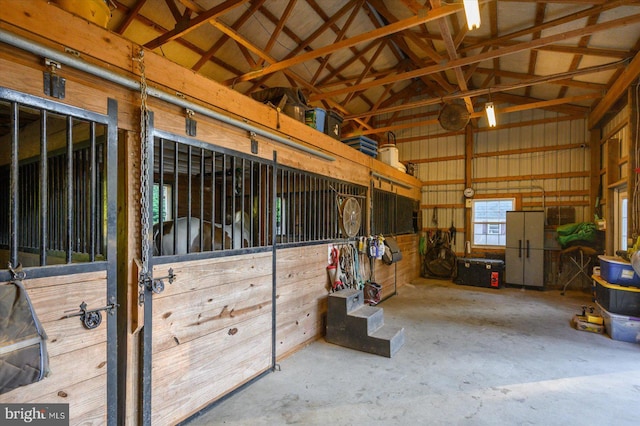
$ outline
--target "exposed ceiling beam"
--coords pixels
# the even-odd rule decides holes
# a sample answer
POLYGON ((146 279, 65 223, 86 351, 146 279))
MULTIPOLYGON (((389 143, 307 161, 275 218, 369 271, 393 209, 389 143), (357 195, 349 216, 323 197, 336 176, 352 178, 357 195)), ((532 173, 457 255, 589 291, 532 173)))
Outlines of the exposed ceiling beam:
POLYGON ((615 28, 630 25, 640 21, 640 14, 635 14, 627 17, 617 19, 561 33, 522 43, 508 47, 492 50, 472 56, 452 60, 445 64, 439 64, 412 71, 378 80, 361 84, 316 95, 311 99, 315 100, 324 99, 345 94, 351 91, 367 89, 379 84, 387 84, 401 81, 452 69, 457 66, 463 66, 527 50, 536 47, 554 43, 561 40, 565 40, 615 28))
MULTIPOLYGON (((195 71, 199 71, 215 54, 230 38, 225 34, 222 35, 211 48, 206 51, 192 68, 195 71)), ((231 26, 231 28, 237 31, 262 5, 267 0, 259 0, 257 1, 252 1, 251 7, 246 10, 231 26)))
MULTIPOLYGON (((275 28, 272 32, 271 36, 263 50, 267 53, 270 53, 272 48, 283 29, 292 12, 297 0, 289 0, 285 10, 278 21, 275 28)), ((261 67, 264 63, 264 59, 262 58, 257 62, 256 67, 261 67)))
POLYGON ((131 24, 136 18, 141 8, 143 7, 147 0, 138 0, 132 8, 126 13, 126 17, 119 25, 115 32, 118 34, 122 35, 124 32, 131 24))
MULTIPOLYGON (((356 0, 351 0, 330 17, 321 14, 322 24, 312 34, 303 40, 298 37, 295 33, 286 26, 283 29, 283 33, 293 40, 297 45, 286 55, 284 59, 292 58, 301 51, 311 51, 310 45, 327 30, 335 27, 335 22, 339 20, 342 16, 352 9, 356 0)), ((279 19, 274 15, 265 7, 260 7, 259 12, 267 18, 272 24, 277 25, 279 19)), ((253 81, 253 85, 244 93, 251 93, 265 82, 271 76, 269 75, 253 81)), ((318 9, 316 12, 317 6, 312 0, 306 0, 310 7, 317 13, 323 13, 318 9)), ((340 75, 339 71, 332 68, 327 65, 327 68, 331 74, 340 75)), ((242 71, 235 74, 238 75, 242 74, 242 71)), ((321 60, 315 59, 319 62, 321 60)))
MULTIPOLYGON (((542 77, 537 75, 500 70, 498 71, 488 68, 482 68, 478 67, 474 72, 478 73, 491 75, 492 74, 505 78, 510 78, 520 80, 538 78, 542 77)), ((564 80, 557 80, 549 82, 551 84, 558 84, 588 90, 605 90, 607 85, 569 79, 564 80)), ((619 68, 623 67, 621 64, 619 68)))
MULTIPOLYGON (((422 40, 411 30, 405 30, 391 36, 394 43, 405 57, 411 60, 411 66, 407 68, 404 63, 399 63, 397 69, 399 73, 407 69, 415 69, 431 64, 428 60, 424 60, 415 53, 408 45, 406 39, 408 39, 423 51, 433 63, 438 63, 446 59, 431 46, 422 40)), ((450 83, 444 73, 427 76, 420 77, 427 87, 432 88, 434 97, 440 93, 455 91, 455 87, 450 83), (434 85, 431 80, 435 81, 438 85, 434 85)), ((389 10, 383 1, 379 0, 368 0, 368 4, 373 13, 379 14, 389 23, 394 23, 399 21, 397 17, 389 10)))
POLYGON ((401 110, 405 110, 438 104, 457 99, 463 96, 484 96, 490 93, 497 93, 512 90, 538 84, 544 84, 577 76, 623 67, 625 63, 617 62, 617 63, 600 66, 590 67, 570 72, 561 73, 549 76, 538 77, 511 84, 504 84, 497 86, 493 86, 490 90, 486 88, 471 90, 465 94, 461 93, 453 94, 440 98, 432 98, 404 104, 389 107, 372 112, 367 112, 345 116, 345 120, 353 118, 362 118, 371 115, 377 115, 401 110))
MULTIPOLYGON (((589 112, 590 108, 565 102, 560 105, 545 105, 542 109, 564 114, 577 115, 581 114, 586 116, 589 112)), ((503 103, 509 103, 515 105, 524 105, 542 101, 541 99, 516 95, 504 92, 502 92, 491 96, 496 100, 503 103)), ((604 95, 600 92, 592 94, 594 98, 589 97, 583 100, 588 100, 601 98, 604 95)))
POLYGON ((562 53, 583 55, 584 56, 592 56, 607 57, 621 59, 627 58, 630 56, 629 51, 612 49, 604 49, 589 47, 566 46, 562 45, 550 45, 537 48, 534 50, 562 53))
POLYGON ((364 33, 358 35, 327 46, 322 47, 290 59, 272 64, 260 70, 250 72, 233 79, 238 82, 251 80, 258 77, 285 69, 297 64, 347 48, 365 42, 378 39, 406 29, 456 13, 462 9, 462 4, 450 4, 421 15, 419 15, 364 33))
MULTIPOLYGON (((553 106, 597 98, 603 96, 599 94, 591 94, 589 95, 578 96, 555 99, 547 101, 539 101, 526 104, 513 106, 502 108, 497 110, 497 113, 504 114, 528 110, 535 109, 543 109, 550 106, 553 106)), ((418 122, 419 123, 414 122, 399 124, 363 131, 357 134, 365 135, 382 134, 391 131, 396 131, 414 127, 428 126, 431 125, 438 124, 438 119, 436 118, 418 122)), ((485 115, 485 111, 478 111, 470 114, 470 118, 479 118, 485 115)), ((345 135, 349 136, 353 135, 345 135)))
POLYGON ((206 11, 199 13, 197 17, 184 22, 177 22, 174 29, 166 32, 160 36, 144 44, 144 47, 152 50, 168 42, 176 39, 216 18, 226 13, 230 10, 247 2, 249 0, 227 0, 221 4, 206 11))
MULTIPOLYGON (((347 30, 350 28, 362 6, 365 0, 359 0, 355 2, 353 8, 346 21, 342 27, 338 32, 335 39, 334 43, 337 43, 341 41, 345 38, 347 30)), ((314 74, 310 82, 313 84, 316 82, 325 68, 331 56, 331 53, 323 56, 320 61, 320 65, 314 74)))
MULTIPOLYGON (((139 13, 135 17, 135 19, 161 33, 163 33, 169 30, 161 26, 143 15, 139 13)), ((209 59, 221 68, 233 74, 238 74, 241 72, 236 69, 230 64, 219 59, 213 56, 209 59)), ((206 52, 201 49, 197 46, 182 38, 178 38, 175 42, 200 55, 204 55, 206 52)), ((117 0, 108 0, 115 4, 117 9, 125 14, 131 10, 125 5, 117 0)))
MULTIPOLYGON (((454 42, 448 23, 446 19, 441 19, 437 21, 449 58, 449 59, 454 60, 459 58, 457 47, 454 42)), ((467 81, 461 67, 454 67, 453 70, 455 74, 458 86, 461 92, 465 92, 468 90, 467 81)), ((474 109, 472 101, 470 97, 466 96, 462 98, 466 106, 468 112, 472 113, 474 109)), ((431 0, 431 4, 435 7, 440 7, 441 4, 440 0, 431 0)))
POLYGON ((626 91, 627 87, 640 75, 640 53, 639 51, 631 62, 614 82, 608 90, 605 96, 595 107, 589 117, 589 129, 594 128, 610 109, 626 91))
POLYGON ((601 5, 597 6, 575 13, 552 20, 545 23, 509 33, 496 38, 492 38, 480 41, 472 46, 460 50, 463 52, 485 46, 486 45, 491 46, 500 45, 505 42, 516 38, 520 38, 541 31, 551 29, 558 26, 586 18, 595 14, 599 14, 605 11, 629 4, 635 4, 640 3, 636 0, 616 0, 602 3, 601 5))

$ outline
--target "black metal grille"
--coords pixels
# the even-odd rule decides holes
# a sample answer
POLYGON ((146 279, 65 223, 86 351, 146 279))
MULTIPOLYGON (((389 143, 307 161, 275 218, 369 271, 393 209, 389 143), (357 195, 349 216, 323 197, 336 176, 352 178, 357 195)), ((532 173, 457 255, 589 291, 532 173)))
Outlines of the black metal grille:
POLYGON ((106 124, 51 110, 44 101, 42 107, 29 106, 13 101, 0 101, 0 116, 2 124, 0 136, 8 142, 0 145, 0 179, 8 184, 0 187, 0 258, 15 264, 20 263, 24 266, 41 266, 64 263, 105 260, 105 172, 106 154, 104 144, 107 128, 106 124))
POLYGON ((383 191, 375 188, 372 195, 373 199, 372 214, 372 233, 386 235, 398 235, 402 234, 413 233, 417 231, 417 217, 418 209, 417 202, 407 197, 400 196, 394 193, 383 191))
MULTIPOLYGON (((279 244, 292 244, 341 238, 346 237, 340 226, 340 204, 342 198, 349 196, 365 198, 366 187, 356 185, 298 170, 279 166, 275 163, 177 136, 156 132, 154 143, 154 163, 152 204, 154 255, 178 255, 204 252, 245 249, 271 246, 274 241, 279 244)), ((363 206, 361 221, 363 225, 366 214, 363 206)), ((359 232, 364 233, 364 225, 359 232)))
POLYGON ((345 199, 351 196, 357 198, 361 205, 361 225, 358 235, 363 235, 365 231, 366 208, 363 204, 366 194, 366 188, 361 186, 293 169, 279 169, 276 181, 276 240, 281 243, 295 243, 335 239, 347 237, 340 225, 341 219, 340 205, 345 199))

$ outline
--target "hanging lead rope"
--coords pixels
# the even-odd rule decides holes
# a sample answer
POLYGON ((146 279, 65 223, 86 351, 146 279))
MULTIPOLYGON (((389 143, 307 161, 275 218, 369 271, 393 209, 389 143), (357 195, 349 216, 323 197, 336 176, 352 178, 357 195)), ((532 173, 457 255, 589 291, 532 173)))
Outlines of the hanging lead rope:
POLYGON ((148 197, 149 185, 148 177, 149 171, 149 149, 148 136, 149 114, 147 101, 148 93, 148 89, 146 80, 144 60, 144 50, 140 49, 137 60, 140 72, 140 143, 141 149, 140 153, 141 157, 140 185, 141 215, 141 268, 139 280, 139 303, 141 306, 144 302, 144 286, 150 280, 149 261, 149 253, 150 249, 149 232, 150 227, 149 218, 149 201, 148 197))

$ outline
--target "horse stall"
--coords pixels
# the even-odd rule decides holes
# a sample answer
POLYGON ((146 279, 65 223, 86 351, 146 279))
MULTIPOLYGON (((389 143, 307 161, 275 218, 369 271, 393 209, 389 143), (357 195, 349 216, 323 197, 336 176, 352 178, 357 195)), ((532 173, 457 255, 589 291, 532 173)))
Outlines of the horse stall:
MULTIPOLYGON (((151 143, 148 180, 152 183, 147 212, 153 235, 150 259, 153 270, 154 284, 145 296, 145 313, 152 312, 145 320, 143 354, 145 373, 150 375, 153 385, 142 391, 151 393, 146 411, 152 424, 171 424, 176 418, 184 418, 235 388, 274 368, 278 351, 274 342, 281 331, 276 324, 292 312, 276 314, 284 300, 296 295, 281 294, 276 273, 285 264, 280 257, 291 259, 293 269, 300 269, 299 260, 314 250, 312 243, 342 238, 342 231, 338 222, 337 194, 363 195, 366 188, 279 164, 277 159, 259 158, 190 138, 154 129, 152 124, 159 120, 155 113, 149 129, 151 143)), ((310 272, 314 279, 324 284, 326 277, 323 267, 319 273, 310 272)), ((317 318, 307 336, 317 336, 321 324, 317 318)), ((315 297, 326 296, 326 289, 321 285, 315 297)), ((228 128, 226 134, 238 138, 243 136, 228 128)), ((201 123, 202 133, 209 133, 206 125, 201 123)), ((221 127, 215 134, 225 134, 221 127)))
POLYGON ((68 403, 70 424, 177 424, 276 369, 278 361, 324 335, 328 293, 333 289, 327 271, 333 248, 356 245, 369 235, 395 236, 404 259, 388 266, 379 260, 362 262, 363 275, 381 285, 383 300, 420 273, 416 218, 421 182, 234 90, 195 74, 104 29, 93 26, 80 37, 74 35, 91 24, 45 2, 19 2, 0 16, 0 176, 7 183, 0 191, 0 287, 25 288, 46 336, 50 374, 0 394, 0 403, 68 403))
POLYGON ((0 400, 4 403, 65 403, 70 401, 70 418, 98 424, 115 417, 117 376, 116 355, 116 247, 108 242, 115 240, 116 204, 115 200, 117 103, 109 99, 106 114, 73 107, 0 87, 0 178, 5 184, 0 189, 0 262, 0 294, 3 330, 19 330, 14 334, 2 333, 3 349, 0 364, 4 384, 0 400), (46 338, 35 365, 28 353, 33 346, 21 331, 32 324, 19 314, 15 303, 17 289, 27 292, 40 334, 46 338), (39 374, 31 374, 35 368, 39 374))

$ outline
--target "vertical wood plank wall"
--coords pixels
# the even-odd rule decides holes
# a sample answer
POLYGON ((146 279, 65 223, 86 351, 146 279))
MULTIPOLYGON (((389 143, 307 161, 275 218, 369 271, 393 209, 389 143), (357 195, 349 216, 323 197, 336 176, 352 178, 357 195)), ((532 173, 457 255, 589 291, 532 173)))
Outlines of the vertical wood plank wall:
POLYGON ((50 366, 50 374, 42 381, 15 389, 0 396, 0 403, 69 403, 70 424, 100 425, 106 423, 107 417, 106 405, 107 379, 106 320, 97 329, 86 330, 78 317, 63 318, 68 314, 79 311, 79 305, 84 301, 90 309, 104 306, 106 298, 106 271, 32 279, 27 278, 24 283, 36 312, 48 337, 47 344, 50 366))
POLYGON ((178 278, 172 284, 165 283, 165 291, 153 298, 152 400, 152 425, 169 425, 188 417, 221 396, 268 369, 271 365, 272 299, 272 253, 268 252, 253 255, 231 256, 213 260, 201 260, 154 266, 154 276, 164 276, 171 267, 178 278))

